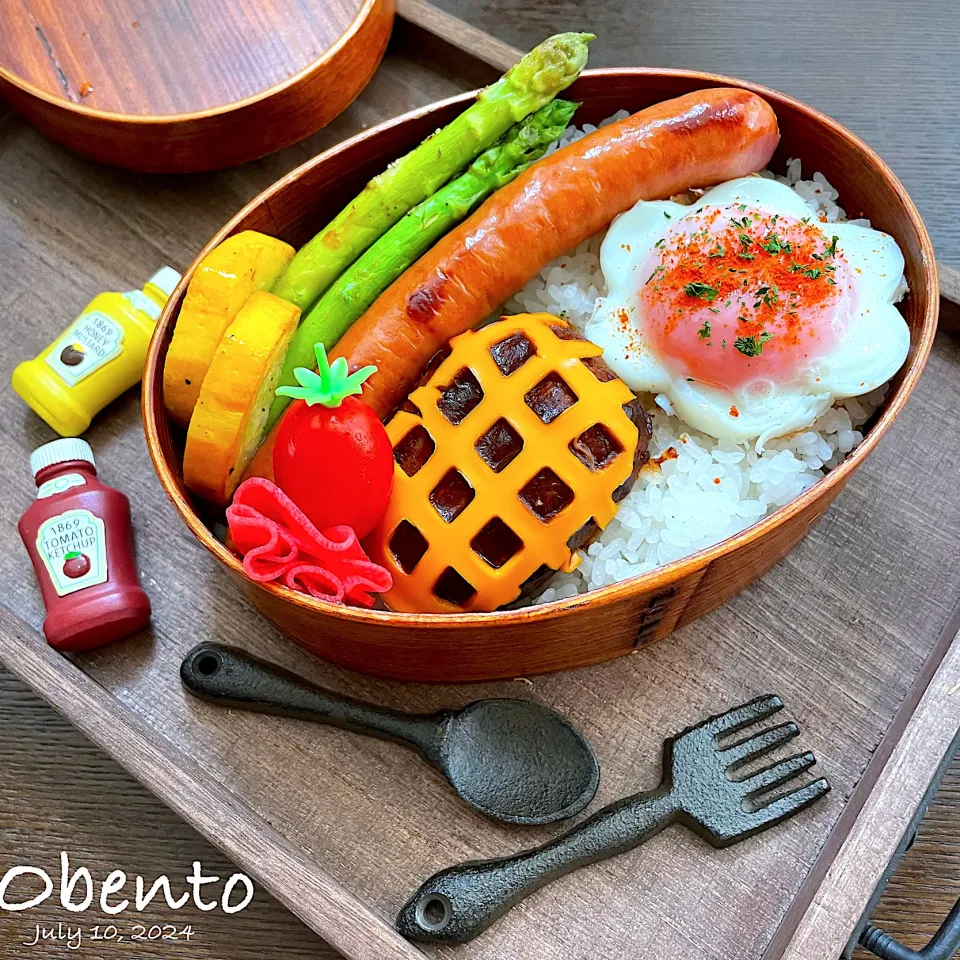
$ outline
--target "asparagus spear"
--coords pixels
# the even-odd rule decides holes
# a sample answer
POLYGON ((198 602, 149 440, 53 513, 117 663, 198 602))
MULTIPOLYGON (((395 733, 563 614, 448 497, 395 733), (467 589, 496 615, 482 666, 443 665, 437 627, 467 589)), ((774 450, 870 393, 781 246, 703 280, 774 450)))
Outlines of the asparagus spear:
POLYGON ((504 76, 483 91, 468 109, 373 179, 339 215, 297 253, 271 291, 276 295, 300 306, 304 313, 354 260, 417 203, 425 199, 507 131, 509 127, 546 104, 576 79, 586 62, 590 34, 566 33, 551 37, 526 54, 504 76))
MULTIPOLYGON (((543 154, 551 143, 558 139, 570 121, 578 105, 564 100, 554 100, 514 127, 496 144, 480 155, 460 177, 452 181, 410 211, 363 254, 326 292, 303 320, 287 353, 278 382, 281 387, 296 385, 293 371, 298 367, 313 366, 314 344, 321 343, 329 350, 385 289, 441 237, 492 193, 512 180, 543 154)), ((268 417, 268 430, 290 402, 287 396, 276 396, 268 417)))

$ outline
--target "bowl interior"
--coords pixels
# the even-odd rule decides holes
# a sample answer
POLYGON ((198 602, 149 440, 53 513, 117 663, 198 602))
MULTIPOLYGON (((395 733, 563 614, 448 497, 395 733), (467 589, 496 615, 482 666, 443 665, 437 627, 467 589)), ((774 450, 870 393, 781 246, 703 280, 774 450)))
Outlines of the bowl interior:
MULTIPOLYGON (((900 184, 878 156, 837 123, 797 101, 764 88, 717 76, 690 72, 619 69, 588 71, 563 95, 582 102, 574 122, 595 124, 622 108, 633 112, 660 101, 705 87, 737 85, 757 91, 771 103, 779 118, 782 140, 770 167, 781 172, 789 158, 801 158, 805 178, 820 170, 837 189, 848 218, 867 216, 875 227, 891 234, 903 250, 910 293, 901 307, 911 331, 911 350, 868 434, 868 441, 799 500, 822 496, 859 464, 902 406, 924 364, 935 331, 937 307, 935 266, 930 240, 914 206, 900 184)), ((241 565, 213 538, 209 528, 221 516, 186 491, 181 478, 183 435, 165 415, 162 396, 162 367, 185 288, 198 261, 223 238, 245 229, 260 230, 299 247, 340 210, 345 197, 354 196, 372 176, 463 110, 474 94, 465 94, 381 125, 328 151, 284 177, 231 219, 197 257, 164 310, 154 335, 144 377, 144 416, 150 450, 163 485, 190 528, 209 549, 236 572, 241 565)), ((623 589, 643 590, 650 576, 660 577, 688 561, 682 560, 649 574, 589 594, 597 603, 623 589)), ((292 602, 314 606, 320 612, 339 616, 378 615, 315 601, 271 585, 259 585, 269 591, 282 591, 292 602)), ((507 613, 436 615, 442 620, 508 617, 507 613)), ((429 619, 412 614, 381 614, 399 622, 429 619)), ((557 601, 524 612, 547 614, 551 608, 571 601, 557 601)), ((723 548, 734 550, 747 531, 724 542, 723 548)), ((788 507, 760 522, 769 526, 788 507)))

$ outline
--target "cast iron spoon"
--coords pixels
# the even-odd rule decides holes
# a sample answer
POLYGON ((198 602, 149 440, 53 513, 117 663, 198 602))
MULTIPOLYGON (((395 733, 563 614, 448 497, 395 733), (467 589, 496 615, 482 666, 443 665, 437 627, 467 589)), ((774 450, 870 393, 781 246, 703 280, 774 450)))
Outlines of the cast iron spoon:
POLYGON ((444 710, 430 715, 406 714, 319 689, 296 675, 228 646, 207 642, 195 647, 181 664, 181 680, 188 691, 201 699, 231 707, 322 723, 412 747, 448 779, 456 793, 471 806, 493 819, 523 825, 546 824, 573 816, 583 810, 595 796, 599 782, 599 768, 591 747, 569 721, 550 709, 531 701, 515 699, 489 699, 476 701, 457 711, 444 710))
POLYGON ((548 844, 505 859, 469 862, 446 869, 429 878, 402 909, 395 924, 398 931, 410 939, 459 944, 474 938, 517 903, 546 884, 574 870, 633 849, 671 824, 679 821, 717 848, 729 846, 770 828, 815 803, 831 789, 825 778, 797 787, 796 779, 816 762, 812 752, 801 753, 740 778, 741 769, 793 739, 800 731, 794 723, 781 724, 738 741, 736 733, 763 721, 784 707, 779 697, 768 695, 709 719, 664 742, 663 782, 655 790, 616 801, 548 844))

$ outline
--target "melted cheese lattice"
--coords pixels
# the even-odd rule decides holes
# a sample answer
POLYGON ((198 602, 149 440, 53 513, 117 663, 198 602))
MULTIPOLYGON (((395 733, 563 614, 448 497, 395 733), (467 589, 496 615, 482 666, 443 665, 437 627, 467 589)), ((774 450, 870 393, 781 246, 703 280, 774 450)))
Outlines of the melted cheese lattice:
POLYGON ((581 360, 601 356, 601 348, 584 339, 561 339, 551 328, 569 328, 567 322, 549 314, 514 316, 452 339, 452 351, 426 383, 408 397, 421 413, 399 411, 386 427, 394 449, 416 427, 422 424, 436 444, 432 455, 412 477, 396 464, 394 488, 387 511, 368 543, 372 557, 391 571, 395 586, 383 597, 391 609, 408 612, 492 611, 518 598, 523 583, 544 564, 556 570, 574 570, 582 558, 566 544, 591 518, 603 529, 617 513, 612 493, 631 476, 639 430, 622 408, 636 398, 619 378, 602 383, 581 360), (573 501, 547 522, 540 519, 520 500, 519 491, 544 467, 549 467, 574 493, 573 501), (525 402, 525 395, 552 371, 561 376, 579 399, 546 425, 525 402), (449 422, 437 406, 444 389, 464 367, 472 371, 484 393, 481 401, 457 426, 449 422), (523 449, 499 474, 478 454, 475 444, 500 417, 508 421, 523 440, 523 449), (523 546, 497 570, 472 548, 471 541, 492 518, 498 517, 521 539, 523 546), (592 470, 568 449, 571 442, 599 423, 617 440, 622 451, 602 469, 592 470), (451 523, 445 521, 428 497, 452 467, 459 471, 476 493, 473 499, 451 523), (427 549, 411 573, 404 572, 390 548, 391 537, 404 519, 414 526, 427 541, 427 549), (492 357, 490 348, 519 331, 535 345, 536 352, 509 376, 503 374, 492 357), (435 595, 436 581, 450 566, 476 590, 461 608, 435 595))

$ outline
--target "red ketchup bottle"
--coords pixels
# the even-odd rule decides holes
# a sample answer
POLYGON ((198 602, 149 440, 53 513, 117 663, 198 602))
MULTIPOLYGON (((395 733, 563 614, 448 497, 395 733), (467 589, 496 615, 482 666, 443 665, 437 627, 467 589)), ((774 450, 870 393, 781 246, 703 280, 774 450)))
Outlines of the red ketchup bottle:
POLYGON ((47 613, 42 629, 49 644, 60 651, 81 651, 103 646, 125 637, 144 627, 152 614, 149 598, 140 586, 134 554, 129 500, 123 493, 98 481, 92 450, 84 440, 71 438, 51 442, 34 451, 29 461, 38 487, 37 499, 22 516, 18 529, 33 563, 47 613))

